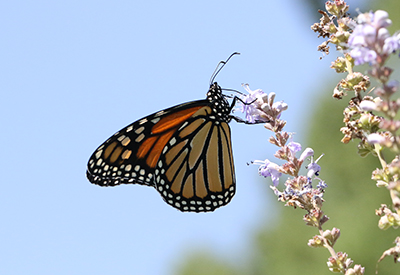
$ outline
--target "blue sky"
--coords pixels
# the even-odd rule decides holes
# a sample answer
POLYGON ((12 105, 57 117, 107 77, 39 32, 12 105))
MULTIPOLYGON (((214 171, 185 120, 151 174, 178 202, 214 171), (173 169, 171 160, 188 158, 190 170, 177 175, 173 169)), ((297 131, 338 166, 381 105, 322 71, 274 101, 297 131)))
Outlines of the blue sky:
POLYGON ((269 135, 262 125, 250 126, 231 123, 237 180, 237 193, 230 204, 208 214, 182 213, 167 205, 154 188, 132 185, 104 188, 90 184, 85 177, 86 164, 93 151, 113 133, 130 123, 148 114, 183 102, 205 98, 211 74, 219 61, 238 51, 242 55, 234 57, 216 79, 222 87, 242 90, 241 83, 249 83, 252 89, 261 88, 266 92, 275 92, 278 100, 283 100, 290 105, 283 118, 288 120, 287 130, 298 133, 295 138, 302 138, 309 114, 313 87, 320 85, 323 76, 330 72, 328 59, 320 60, 316 47, 320 43, 310 29, 312 11, 300 1, 84 1, 10 1, 2 3, 0 57, 0 88, 3 95, 1 113, 2 134, 0 138, 4 157, 1 161, 2 185, 0 200, 2 221, 0 243, 0 274, 171 274, 183 256, 194 249, 206 248, 227 258, 241 260, 251 246, 251 235, 258 225, 275 222, 278 210, 271 208, 270 201, 275 200, 269 188, 270 180, 259 179, 256 167, 246 165, 250 160, 272 158, 275 148, 267 142, 269 135))

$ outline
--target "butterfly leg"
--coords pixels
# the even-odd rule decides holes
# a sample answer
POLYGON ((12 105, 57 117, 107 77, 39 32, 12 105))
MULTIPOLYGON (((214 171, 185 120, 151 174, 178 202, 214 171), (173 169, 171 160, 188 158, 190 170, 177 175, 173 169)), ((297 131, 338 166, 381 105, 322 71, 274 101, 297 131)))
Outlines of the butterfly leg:
MULTIPOLYGON (((250 122, 242 119, 242 118, 236 116, 232 116, 230 117, 236 121, 236 122, 241 123, 247 124, 251 125, 256 124, 268 123, 270 121, 258 120, 253 121, 255 122, 250 122)), ((245 102, 240 98, 236 96, 234 96, 230 109, 232 110, 235 105, 237 101, 239 101, 243 104, 246 105, 250 105, 256 101, 256 99, 251 102, 247 103, 245 102)))

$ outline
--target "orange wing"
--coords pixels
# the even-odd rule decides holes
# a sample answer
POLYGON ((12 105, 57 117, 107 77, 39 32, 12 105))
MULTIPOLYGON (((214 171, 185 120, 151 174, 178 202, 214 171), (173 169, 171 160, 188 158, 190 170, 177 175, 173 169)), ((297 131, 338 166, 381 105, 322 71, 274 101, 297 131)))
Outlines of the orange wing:
POLYGON ((228 124, 231 119, 230 112, 232 108, 222 94, 221 88, 214 82, 210 87, 206 100, 195 101, 175 106, 158 112, 143 118, 129 125, 115 134, 105 142, 94 152, 89 160, 87 170, 87 176, 90 182, 102 186, 114 186, 120 184, 136 183, 155 187, 167 203, 182 211, 204 212, 211 211, 230 202, 235 193, 235 177, 230 129, 228 124))
POLYGON ((203 107, 191 116, 179 129, 165 146, 155 169, 155 177, 156 188, 167 203, 182 211, 206 212, 211 211, 230 202, 235 193, 235 178, 230 129, 227 123, 212 119, 210 107, 203 107))
POLYGON ((100 146, 98 147, 89 160, 87 170, 87 176, 90 182, 103 186, 114 186, 120 184, 137 183, 146 185, 155 186, 153 178, 155 165, 160 157, 163 148, 182 124, 198 110, 208 103, 205 99, 175 106, 148 116, 141 119, 129 125, 115 134, 100 146))

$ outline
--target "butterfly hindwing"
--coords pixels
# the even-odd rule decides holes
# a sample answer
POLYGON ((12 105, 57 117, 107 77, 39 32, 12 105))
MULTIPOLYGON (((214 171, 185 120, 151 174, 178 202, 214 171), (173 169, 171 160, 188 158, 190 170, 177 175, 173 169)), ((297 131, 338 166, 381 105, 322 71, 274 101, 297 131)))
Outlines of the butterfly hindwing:
POLYGON ((189 211, 200 212, 213 211, 219 207, 229 203, 235 192, 235 179, 230 132, 229 124, 219 121, 218 118, 212 115, 212 109, 208 106, 198 111, 184 123, 165 146, 155 169, 155 178, 156 188, 167 203, 182 211, 189 211))

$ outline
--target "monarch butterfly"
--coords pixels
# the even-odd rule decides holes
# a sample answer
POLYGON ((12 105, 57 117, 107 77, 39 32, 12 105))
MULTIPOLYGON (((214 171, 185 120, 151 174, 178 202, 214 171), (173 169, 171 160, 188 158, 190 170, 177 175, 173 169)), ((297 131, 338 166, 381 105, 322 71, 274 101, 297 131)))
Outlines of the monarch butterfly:
POLYGON ((181 211, 200 212, 209 212, 230 202, 235 193, 236 183, 229 122, 233 118, 240 122, 246 122, 229 114, 238 98, 234 97, 231 106, 223 94, 220 86, 214 81, 215 77, 232 56, 239 53, 234 53, 225 61, 221 61, 211 78, 209 90, 206 99, 188 102, 159 111, 136 121, 116 133, 96 149, 89 160, 87 168, 87 177, 90 182, 102 186, 111 186, 135 183, 154 187, 161 195, 165 202, 181 211))

